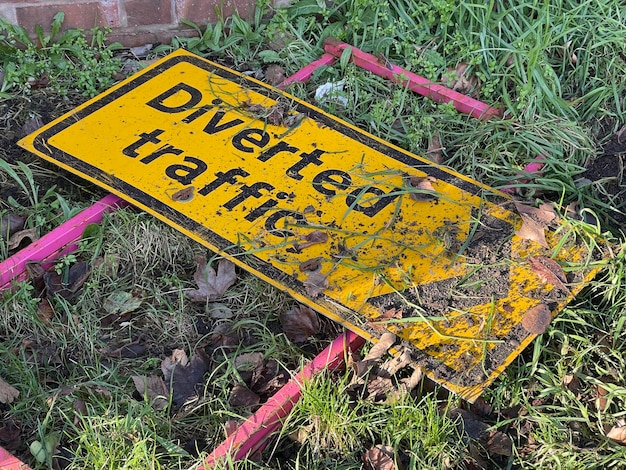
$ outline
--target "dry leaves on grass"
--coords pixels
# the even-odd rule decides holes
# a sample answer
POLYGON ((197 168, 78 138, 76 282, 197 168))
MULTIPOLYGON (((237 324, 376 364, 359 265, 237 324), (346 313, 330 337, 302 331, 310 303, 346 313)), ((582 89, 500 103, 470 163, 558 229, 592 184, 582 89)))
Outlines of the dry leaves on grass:
POLYGON ((0 238, 10 237, 12 235, 23 228, 25 222, 27 217, 12 213, 8 213, 0 216, 0 238))
POLYGON ((171 385, 172 397, 172 403, 175 408, 182 406, 189 398, 197 395, 196 387, 199 383, 203 383, 203 376, 207 372, 210 361, 209 357, 200 349, 197 350, 191 360, 189 360, 184 350, 179 349, 175 349, 170 356, 164 359, 161 366, 165 382, 171 385))
POLYGON ((201 256, 196 256, 197 269, 194 275, 194 279, 199 289, 186 291, 186 295, 194 302, 204 302, 217 300, 222 297, 225 293, 236 281, 235 265, 230 261, 226 259, 220 259, 218 263, 217 273, 212 267, 208 266, 206 259, 201 256))
POLYGON ((414 189, 410 194, 410 199, 422 202, 435 200, 438 197, 435 189, 432 183, 437 182, 436 178, 430 176, 424 177, 412 176, 408 178, 408 185, 414 189))
POLYGON ((19 395, 19 391, 5 381, 0 377, 0 403, 6 404, 14 401, 19 395))
POLYGON ((444 149, 441 138, 439 132, 435 132, 430 138, 428 148, 427 147, 426 157, 436 164, 440 164, 443 163, 444 159, 443 151, 444 149))
POLYGON ((621 445, 626 445, 626 424, 624 420, 620 420, 607 432, 606 437, 621 445))
POLYGON ((366 469, 371 470, 396 470, 400 468, 396 466, 394 456, 394 450, 391 446, 377 445, 364 452, 362 459, 366 469))
POLYGON ((467 94, 473 97, 478 98, 481 84, 480 79, 474 75, 469 75, 467 71, 469 64, 465 62, 461 62, 454 68, 448 68, 442 77, 442 83, 446 86, 460 93, 467 94))
POLYGON ((133 376, 131 377, 135 385, 136 390, 142 397, 146 397, 154 409, 159 410, 166 408, 168 401, 169 392, 162 377, 152 375, 150 376, 133 376))
POLYGON ((43 276, 43 280, 46 288, 47 296, 50 297, 54 295, 58 295, 67 300, 73 299, 80 289, 89 277, 91 270, 88 261, 77 261, 68 267, 64 267, 60 273, 54 270, 46 272, 43 276))
POLYGON ((11 235, 8 241, 8 248, 11 250, 18 248, 24 239, 28 239, 32 242, 38 240, 37 231, 35 227, 30 229, 21 230, 16 232, 11 235))
POLYGON ((318 314, 310 308, 302 305, 300 305, 285 312, 280 312, 279 318, 283 331, 289 340, 295 343, 304 343, 309 337, 319 333, 320 329, 318 314))

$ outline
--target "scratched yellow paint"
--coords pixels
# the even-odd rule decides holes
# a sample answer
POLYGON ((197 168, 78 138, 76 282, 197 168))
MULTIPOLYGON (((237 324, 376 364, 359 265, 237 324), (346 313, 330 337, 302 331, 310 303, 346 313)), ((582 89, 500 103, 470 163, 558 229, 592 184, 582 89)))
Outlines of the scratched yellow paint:
MULTIPOLYGON (((528 266, 529 256, 550 256, 565 263, 582 262, 589 254, 584 246, 571 243, 559 250, 549 250, 514 235, 521 222, 507 198, 479 183, 388 144, 330 116, 302 101, 180 50, 27 137, 20 144, 40 156, 105 187, 146 210, 333 319, 373 340, 388 328, 412 345, 415 359, 431 377, 472 401, 535 336, 518 330, 525 311, 550 297, 550 288, 528 266), (433 314, 419 296, 430 286, 448 287, 451 300, 456 289, 472 299, 461 308, 452 300, 448 310, 433 314), (497 242, 506 247, 496 260, 485 260, 477 267, 474 250, 481 236, 495 231, 501 235, 497 242), (508 287, 505 295, 488 292, 498 275, 482 284, 481 271, 488 264, 499 264, 508 287)), ((555 315, 596 271, 588 268, 567 295, 555 295, 551 305, 555 315)), ((553 248, 559 239, 547 234, 553 248)))

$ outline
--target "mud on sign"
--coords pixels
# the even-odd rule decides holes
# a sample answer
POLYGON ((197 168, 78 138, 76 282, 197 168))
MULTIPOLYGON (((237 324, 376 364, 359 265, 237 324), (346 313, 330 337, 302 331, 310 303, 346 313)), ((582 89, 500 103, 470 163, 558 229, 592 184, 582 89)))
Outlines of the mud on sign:
POLYGON ((581 263, 588 254, 583 247, 568 242, 555 251, 518 238, 514 233, 521 221, 507 198, 472 180, 403 151, 268 86, 182 51, 168 56, 23 140, 22 146, 122 196, 243 267, 360 334, 374 339, 387 329, 405 339, 414 358, 432 378, 473 400, 535 336, 519 326, 525 311, 549 300, 550 312, 557 312, 593 273, 583 270, 567 294, 544 284, 529 267, 528 257, 557 254, 555 258, 581 263))

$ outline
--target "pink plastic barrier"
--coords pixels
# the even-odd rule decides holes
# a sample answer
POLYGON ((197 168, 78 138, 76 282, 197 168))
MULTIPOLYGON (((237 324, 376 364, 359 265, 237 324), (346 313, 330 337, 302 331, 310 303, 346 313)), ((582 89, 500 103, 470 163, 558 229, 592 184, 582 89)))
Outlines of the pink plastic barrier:
POLYGON ((102 199, 31 244, 22 250, 0 263, 0 290, 8 288, 13 281, 27 279, 26 266, 28 262, 34 261, 42 263, 51 262, 59 257, 72 252, 77 248, 76 241, 81 237, 86 226, 90 224, 98 223, 102 220, 103 214, 128 203, 117 196, 110 194, 102 199))

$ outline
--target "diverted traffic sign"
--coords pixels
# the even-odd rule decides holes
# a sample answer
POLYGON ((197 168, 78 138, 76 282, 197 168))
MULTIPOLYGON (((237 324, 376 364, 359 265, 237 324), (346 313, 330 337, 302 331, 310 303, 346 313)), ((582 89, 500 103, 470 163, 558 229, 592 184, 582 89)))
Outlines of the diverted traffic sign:
POLYGON ((180 50, 156 63, 19 142, 38 155, 116 193, 303 302, 363 336, 374 340, 387 329, 399 335, 413 359, 430 377, 468 399, 474 400, 596 272, 587 265, 595 257, 564 225, 547 231, 545 245, 518 234, 522 220, 510 199, 480 183, 389 144, 277 89, 180 50), (548 274, 555 271, 553 264, 572 269, 566 280, 554 281, 548 274))

